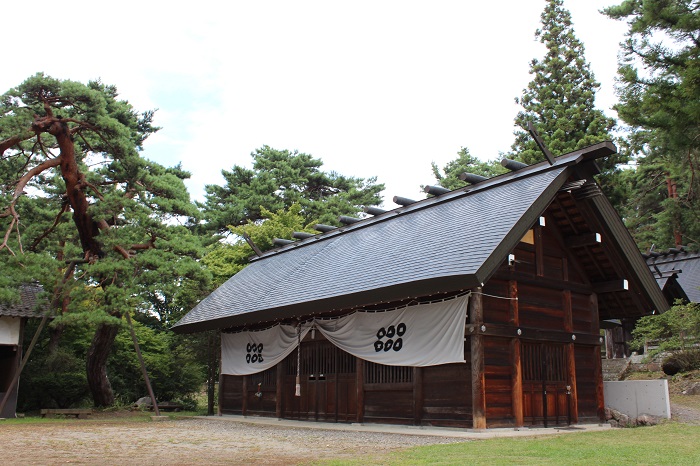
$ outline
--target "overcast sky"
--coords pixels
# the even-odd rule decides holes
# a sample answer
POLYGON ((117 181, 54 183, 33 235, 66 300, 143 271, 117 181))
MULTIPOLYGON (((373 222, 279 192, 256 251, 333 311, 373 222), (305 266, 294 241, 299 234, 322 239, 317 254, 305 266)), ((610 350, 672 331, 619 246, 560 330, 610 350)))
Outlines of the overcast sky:
MULTIPOLYGON (((375 176, 387 186, 384 205, 393 208, 392 196, 421 198, 420 185, 432 183, 431 161, 443 167, 463 146, 485 161, 508 151, 513 141, 513 121, 518 109, 514 102, 530 81, 529 62, 544 55, 544 47, 533 39, 545 0, 459 1, 208 1, 186 2, 130 1, 111 2, 77 1, 62 3, 37 0, 30 2, 3 2, 3 35, 17 45, 5 46, 0 92, 8 90, 40 70, 55 78, 82 81, 100 78, 104 83, 117 85, 121 98, 130 101, 138 111, 158 108, 154 122, 163 129, 146 142, 144 156, 169 166, 180 163, 194 175, 188 185, 192 197, 202 200, 205 184, 222 184, 221 171, 236 164, 250 166, 250 152, 263 145, 308 153, 324 161, 323 170, 364 178, 375 176)), ((585 44, 586 58, 601 85, 596 105, 611 116, 618 49, 627 27, 600 14, 597 10, 621 2, 613 0, 564 0, 571 12, 577 37, 585 44)))

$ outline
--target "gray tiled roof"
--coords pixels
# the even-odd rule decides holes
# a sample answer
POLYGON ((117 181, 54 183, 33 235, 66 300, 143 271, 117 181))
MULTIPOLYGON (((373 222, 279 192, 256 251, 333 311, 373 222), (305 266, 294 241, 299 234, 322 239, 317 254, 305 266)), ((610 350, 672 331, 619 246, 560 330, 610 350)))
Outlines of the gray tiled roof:
POLYGON ((39 299, 40 294, 44 290, 39 284, 25 284, 20 286, 20 302, 10 304, 4 303, 0 303, 0 316, 25 317, 40 317, 46 303, 39 299))
MULTIPOLYGON (((381 214, 344 227, 266 252, 203 300, 172 328, 179 333, 246 325, 434 294, 472 288, 485 282, 503 262, 525 233, 545 210, 568 178, 579 170, 577 164, 616 152, 612 143, 601 143, 557 158, 553 167, 545 162, 381 214)), ((640 270, 648 274, 640 255, 635 258, 640 270)), ((662 307, 666 305, 659 289, 655 295, 662 307)), ((638 253, 631 239, 625 237, 626 245, 638 253)), ((622 225, 618 215, 603 215, 622 225)))
POLYGON ((659 282, 658 272, 664 273, 674 270, 678 271, 676 279, 679 285, 681 286, 691 302, 700 302, 700 253, 676 249, 672 249, 664 252, 653 254, 647 258, 647 263, 655 276, 659 282))
MULTIPOLYGON (((452 291, 478 286, 495 269, 544 210, 571 172, 571 167, 585 157, 585 150, 558 158, 554 167, 544 163, 488 180, 470 188, 464 188, 391 211, 373 218, 266 253, 234 276, 201 302, 173 328, 177 331, 194 331, 259 322, 367 304, 381 300, 402 299, 432 292, 452 291)), ((607 154, 614 152, 606 146, 607 154)))

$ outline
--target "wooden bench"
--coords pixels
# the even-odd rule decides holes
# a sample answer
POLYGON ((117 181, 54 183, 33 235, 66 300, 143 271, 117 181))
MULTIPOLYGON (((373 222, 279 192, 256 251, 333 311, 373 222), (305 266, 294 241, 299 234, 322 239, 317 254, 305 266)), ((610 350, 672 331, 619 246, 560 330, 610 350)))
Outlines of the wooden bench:
POLYGON ((87 418, 87 416, 92 414, 92 409, 41 409, 41 417, 44 418, 48 415, 72 415, 79 419, 83 419, 87 418))
MULTIPOLYGON (((177 412, 181 411, 184 407, 180 404, 171 402, 159 402, 158 405, 159 410, 166 411, 172 411, 177 412)), ((148 404, 150 405, 146 405, 149 410, 154 411, 154 408, 152 404, 148 404)))

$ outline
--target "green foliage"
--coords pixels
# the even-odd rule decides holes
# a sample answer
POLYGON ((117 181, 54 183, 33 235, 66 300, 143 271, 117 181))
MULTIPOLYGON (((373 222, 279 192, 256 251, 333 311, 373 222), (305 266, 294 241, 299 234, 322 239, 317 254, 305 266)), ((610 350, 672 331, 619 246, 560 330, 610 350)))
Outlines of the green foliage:
POLYGON ((684 244, 692 249, 697 249, 700 245, 697 240, 700 236, 700 206, 695 194, 700 187, 694 180, 685 164, 680 164, 669 154, 651 154, 638 156, 636 169, 623 172, 627 180, 620 185, 628 187, 628 194, 621 207, 621 215, 641 251, 648 251, 653 245, 657 250, 673 247, 679 244, 684 244), (678 197, 669 197, 669 182, 674 184, 678 197), (679 241, 677 234, 681 236, 679 241))
POLYGON ((555 156, 564 154, 603 141, 612 139, 610 132, 616 123, 594 107, 595 93, 600 86, 596 81, 584 56, 584 47, 574 34, 570 12, 563 7, 563 0, 549 0, 541 16, 542 28, 536 31, 535 37, 546 46, 547 52, 543 60, 533 59, 529 68, 533 79, 516 102, 524 108, 516 115, 515 124, 519 128, 515 133, 516 139, 512 147, 513 158, 529 164, 541 161, 544 157, 527 130, 527 123, 531 121, 548 148, 555 156))
POLYGON ((674 352, 663 360, 662 364, 662 368, 665 374, 673 376, 678 373, 684 373, 700 369, 700 349, 694 348, 696 349, 690 349, 674 352))
POLYGON ((322 161, 307 154, 274 149, 268 146, 263 146, 252 153, 253 169, 235 165, 231 171, 222 171, 225 181, 225 186, 211 185, 206 186, 206 201, 202 207, 207 221, 205 227, 207 231, 227 234, 229 225, 238 226, 264 218, 262 207, 272 212, 298 204, 307 223, 314 219, 323 223, 336 224, 338 215, 354 215, 364 206, 378 205, 382 201, 379 194, 384 188, 383 184, 376 184, 376 178, 365 179, 342 176, 334 172, 321 172, 322 161))
MULTIPOLYGON (((158 331, 132 320, 141 351, 153 389, 158 400, 166 401, 190 399, 200 390, 205 379, 204 367, 197 359, 193 349, 182 343, 181 338, 170 332, 158 331)), ((127 404, 132 403, 141 397, 148 395, 140 364, 134 349, 130 332, 127 326, 123 326, 118 334, 114 344, 114 351, 108 363, 111 383, 117 397, 127 404)))
MULTIPOLYGON (((20 225, 12 228, 10 215, 3 218, 3 226, 12 234, 5 250, 27 254, 1 254, 0 258, 5 270, 16 270, 22 281, 29 277, 41 281, 50 294, 65 268, 64 258, 81 259, 85 256, 88 241, 95 241, 99 257, 78 266, 75 274, 85 286, 68 283, 74 298, 89 301, 93 309, 117 316, 135 307, 147 311, 155 307, 156 295, 172 300, 186 288, 200 295, 208 288, 208 276, 197 263, 203 252, 202 240, 192 233, 192 228, 199 220, 199 210, 191 201, 183 182, 190 176, 178 166, 167 168, 146 159, 139 154, 144 140, 158 129, 152 125, 153 111, 137 113, 127 101, 119 100, 116 88, 98 82, 80 83, 52 78, 39 73, 0 97, 0 142, 18 138, 17 144, 7 145, 0 167, 3 185, 11 188, 3 193, 6 206, 12 206, 13 188, 22 175, 30 175, 28 188, 13 206, 21 219, 20 225), (64 168, 43 166, 50 157, 66 157, 51 133, 29 131, 38 119, 51 117, 67 125, 73 140, 78 173, 85 178, 80 188, 86 193, 87 209, 82 214, 67 202, 64 168), (79 223, 85 221, 94 225, 102 222, 98 237, 89 238, 79 233, 79 223)), ((19 279, 5 285, 10 289, 19 279)))
POLYGON ((637 348, 643 348, 645 341, 658 341, 658 347, 660 351, 684 349, 700 340, 700 303, 676 303, 671 309, 661 314, 646 316, 639 319, 632 333, 634 338, 630 345, 637 348))
POLYGON ((291 239, 294 231, 305 231, 315 233, 305 221, 300 204, 293 204, 287 209, 281 209, 276 212, 272 212, 263 207, 260 208, 261 215, 266 218, 255 221, 248 221, 246 225, 236 226, 230 226, 230 230, 237 239, 234 243, 217 243, 208 254, 204 257, 203 262, 213 275, 215 284, 220 285, 245 267, 248 263, 251 256, 254 252, 243 238, 244 233, 248 235, 256 246, 262 251, 272 249, 274 238, 291 239))
MULTIPOLYGON (((52 351, 47 345, 46 331, 35 348, 22 376, 19 409, 25 411, 54 407, 65 408, 87 405, 90 398, 85 370, 85 359, 92 340, 96 313, 70 313, 51 323, 48 332, 61 331, 60 347, 52 351)), ((183 336, 152 328, 138 320, 150 320, 145 316, 139 313, 133 321, 135 330, 153 388, 159 400, 188 402, 203 385, 205 368, 201 355, 196 353, 198 345, 192 343, 193 336, 183 336)), ((137 399, 148 394, 128 327, 123 321, 117 321, 120 328, 107 365, 116 401, 128 407, 137 399)), ((25 348, 33 335, 37 322, 33 320, 25 333, 25 348)), ((103 319, 117 320, 110 316, 103 316, 103 319)))
POLYGON ((462 147, 457 154, 457 158, 447 163, 441 171, 435 163, 432 163, 432 169, 434 177, 440 186, 452 190, 465 186, 467 183, 459 179, 459 175, 466 172, 486 177, 491 177, 505 173, 508 171, 496 160, 484 162, 471 155, 467 147, 462 147))
POLYGON ((44 408, 68 408, 82 405, 89 400, 89 393, 83 360, 68 349, 59 349, 52 353, 42 355, 38 359, 35 355, 32 364, 27 365, 22 377, 22 381, 18 405, 21 411, 36 410, 44 408))
MULTIPOLYGON (((118 99, 117 88, 97 81, 85 84, 52 78, 39 73, 0 97, 0 212, 0 223, 6 241, 0 245, 0 264, 6 272, 0 282, 0 299, 15 300, 18 283, 35 280, 43 285, 57 319, 54 327, 58 336, 60 326, 89 325, 91 330, 118 325, 124 313, 136 311, 148 317, 157 316, 157 330, 167 329, 210 289, 210 274, 198 262, 204 253, 203 239, 192 232, 199 221, 199 210, 190 200, 184 182, 190 175, 179 166, 164 167, 141 156, 140 152, 147 137, 159 129, 152 124, 154 111, 136 112, 127 101, 118 99), (66 259, 74 261, 75 270, 68 268, 66 259)), ((95 351, 81 352, 88 360, 88 377, 96 405, 109 404, 113 398, 107 393, 101 356, 108 353, 112 340, 108 337, 88 340, 95 351)), ((168 351, 177 352, 172 344, 168 351)))
POLYGON ((630 126, 626 139, 630 153, 637 155, 639 176, 635 180, 634 196, 630 200, 624 215, 633 231, 640 225, 644 233, 636 238, 641 249, 648 249, 651 245, 674 246, 678 243, 700 245, 700 177, 696 170, 700 165, 700 2, 696 0, 626 0, 619 5, 606 8, 605 13, 612 18, 627 21, 629 27, 619 69, 618 91, 619 103, 615 107, 621 119, 630 126), (669 196, 665 183, 667 178, 677 186, 677 198, 669 196))

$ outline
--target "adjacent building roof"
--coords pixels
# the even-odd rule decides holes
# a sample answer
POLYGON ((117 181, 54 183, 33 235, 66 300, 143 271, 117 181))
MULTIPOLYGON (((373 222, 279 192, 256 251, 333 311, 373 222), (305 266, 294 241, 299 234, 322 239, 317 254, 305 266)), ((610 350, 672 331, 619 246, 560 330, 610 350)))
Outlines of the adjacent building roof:
POLYGON ((20 286, 20 301, 10 304, 4 303, 0 303, 0 316, 25 317, 40 317, 45 310, 46 302, 40 299, 40 294, 44 291, 40 284, 25 284, 20 286))
MULTIPOLYGON (((179 332, 190 332, 267 322, 445 292, 453 292, 479 286, 486 282, 550 204, 567 181, 591 175, 590 166, 594 159, 614 153, 616 148, 608 141, 557 158, 552 166, 544 162, 380 214, 373 217, 266 252, 204 299, 173 328, 179 332)), ((651 313, 652 309, 665 310, 666 303, 629 234, 612 207, 596 209, 600 191, 591 195, 591 204, 603 223, 620 223, 607 230, 622 237, 614 242, 627 273, 632 270, 635 297, 635 304, 637 313, 651 313)))
POLYGON ((654 251, 644 255, 647 263, 658 283, 661 288, 666 288, 669 284, 669 279, 675 278, 675 280, 685 294, 685 298, 676 292, 675 297, 688 300, 691 302, 700 302, 700 252, 693 252, 689 251, 684 247, 678 247, 663 251, 654 251))

